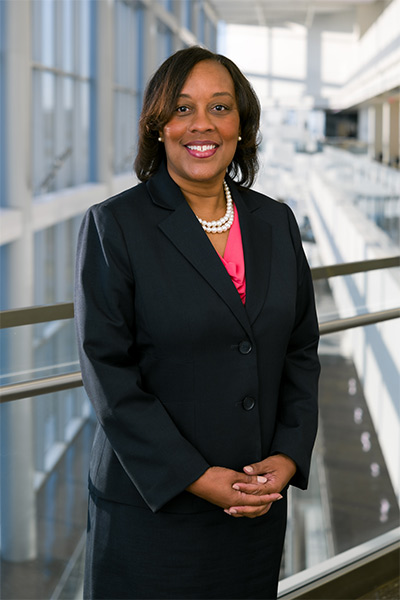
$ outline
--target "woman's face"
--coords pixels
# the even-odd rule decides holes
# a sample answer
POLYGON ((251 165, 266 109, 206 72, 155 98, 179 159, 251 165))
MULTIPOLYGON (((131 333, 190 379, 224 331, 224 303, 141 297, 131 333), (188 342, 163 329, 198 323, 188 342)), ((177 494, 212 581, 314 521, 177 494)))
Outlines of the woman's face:
POLYGON ((171 176, 180 187, 184 188, 193 183, 210 183, 222 181, 228 166, 231 162, 235 153, 240 129, 240 121, 233 81, 228 71, 223 65, 211 60, 198 62, 185 81, 172 116, 161 133, 165 146, 168 170, 171 176))

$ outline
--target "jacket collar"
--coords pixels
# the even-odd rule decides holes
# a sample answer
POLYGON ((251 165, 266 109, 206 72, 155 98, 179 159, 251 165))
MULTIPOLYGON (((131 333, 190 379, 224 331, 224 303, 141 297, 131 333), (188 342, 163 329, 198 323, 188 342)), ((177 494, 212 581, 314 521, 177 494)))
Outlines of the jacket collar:
POLYGON ((159 227, 173 244, 214 289, 240 322, 248 335, 252 339, 251 325, 258 315, 265 301, 269 280, 271 248, 271 226, 257 215, 262 203, 261 197, 239 187, 227 176, 227 181, 238 211, 243 244, 246 274, 246 305, 244 306, 222 262, 209 241, 178 186, 169 175, 164 162, 158 171, 146 184, 151 197, 155 204, 169 211, 166 217, 159 223, 159 227))

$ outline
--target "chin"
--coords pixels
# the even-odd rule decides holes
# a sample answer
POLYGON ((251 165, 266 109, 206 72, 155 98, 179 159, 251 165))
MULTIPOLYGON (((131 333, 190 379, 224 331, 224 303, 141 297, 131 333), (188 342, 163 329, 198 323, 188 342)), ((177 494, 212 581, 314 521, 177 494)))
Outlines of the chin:
POLYGON ((214 179, 220 177, 224 177, 226 172, 226 166, 222 169, 218 170, 199 169, 191 173, 189 178, 195 181, 202 182, 206 182, 214 179))

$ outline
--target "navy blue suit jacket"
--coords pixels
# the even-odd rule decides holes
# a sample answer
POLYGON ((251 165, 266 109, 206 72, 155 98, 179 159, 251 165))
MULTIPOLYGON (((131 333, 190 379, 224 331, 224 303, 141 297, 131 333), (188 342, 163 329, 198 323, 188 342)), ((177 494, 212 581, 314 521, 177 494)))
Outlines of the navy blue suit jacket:
POLYGON ((75 313, 83 381, 99 422, 94 441, 90 470, 90 487, 94 493, 108 499, 158 510, 192 512, 216 508, 183 490, 210 466, 217 465, 241 471, 244 466, 278 452, 293 458, 298 469, 291 483, 305 489, 317 426, 318 332, 311 279, 295 220, 288 206, 228 181, 239 215, 246 269, 246 302, 245 307, 220 259, 178 187, 163 166, 152 179, 89 209, 83 221, 78 242, 75 313))

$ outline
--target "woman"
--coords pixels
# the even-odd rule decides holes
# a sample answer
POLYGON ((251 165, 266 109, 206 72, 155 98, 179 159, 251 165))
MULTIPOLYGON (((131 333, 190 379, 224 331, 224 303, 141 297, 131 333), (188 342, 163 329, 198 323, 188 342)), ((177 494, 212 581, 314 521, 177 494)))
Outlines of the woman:
POLYGON ((318 333, 311 280, 294 217, 287 207, 232 181, 249 186, 255 177, 259 105, 250 84, 230 60, 198 47, 178 51, 159 68, 147 87, 141 119, 136 171, 142 183, 90 209, 83 220, 78 247, 75 309, 83 379, 99 421, 93 446, 89 481, 90 493, 85 588, 85 598, 231 598, 275 598, 286 523, 286 491, 289 483, 305 489, 317 423, 318 333))

